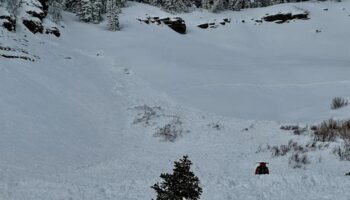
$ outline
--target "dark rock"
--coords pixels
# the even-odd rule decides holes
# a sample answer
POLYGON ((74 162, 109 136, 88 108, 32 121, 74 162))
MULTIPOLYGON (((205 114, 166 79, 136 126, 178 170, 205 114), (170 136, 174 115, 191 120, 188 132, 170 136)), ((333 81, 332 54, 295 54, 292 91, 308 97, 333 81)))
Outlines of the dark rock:
POLYGON ((48 10, 49 9, 48 0, 38 0, 41 4, 42 5, 42 9, 44 12, 45 14, 45 18, 47 16, 48 10))
POLYGON ((227 23, 223 22, 220 22, 221 25, 225 25, 227 23))
POLYGON ((38 33, 43 33, 44 29, 44 28, 41 22, 37 21, 29 20, 24 19, 26 20, 23 20, 23 24, 33 33, 35 34, 38 33))
POLYGON ((160 19, 159 17, 148 17, 148 18, 144 20, 140 19, 137 19, 141 22, 143 22, 147 24, 153 23, 157 23, 159 25, 163 23, 164 24, 168 26, 175 31, 181 34, 186 34, 186 26, 185 21, 181 18, 178 17, 171 19, 169 17, 160 19))
POLYGON ((294 20, 295 19, 300 19, 305 20, 310 19, 308 17, 308 13, 303 13, 299 14, 296 14, 292 16, 294 20))
POLYGON ((36 12, 29 10, 31 11, 25 11, 32 16, 41 19, 39 20, 43 20, 46 16, 47 15, 43 12, 36 12))
POLYGON ((198 25, 199 28, 206 29, 209 27, 209 24, 207 23, 203 24, 198 25))
POLYGON ((177 32, 181 34, 186 34, 186 25, 184 20, 180 18, 179 18, 174 21, 171 20, 170 23, 167 24, 170 28, 177 32))
POLYGON ((245 23, 245 20, 240 21, 243 23, 245 23))
POLYGON ((1 15, 0 18, 0 26, 2 26, 8 30, 9 31, 15 31, 16 29, 16 20, 13 16, 5 15, 1 15))
POLYGON ((227 23, 230 23, 231 21, 232 20, 228 18, 224 18, 223 21, 227 23))
POLYGON ((322 10, 327 11, 330 9, 326 8, 322 10))
POLYGON ((3 58, 17 59, 21 59, 30 61, 34 62, 35 60, 29 57, 25 56, 18 56, 12 55, 0 54, 0 56, 5 57, 3 58))
POLYGON ((268 22, 279 21, 286 21, 292 19, 292 14, 290 13, 282 14, 284 13, 280 13, 275 15, 270 15, 263 17, 263 21, 264 20, 268 22))
POLYGON ((52 27, 50 28, 46 28, 45 33, 48 34, 52 34, 56 36, 56 37, 60 37, 61 34, 60 33, 59 29, 56 27, 52 27))
POLYGON ((161 20, 159 21, 165 22, 166 21, 170 21, 170 18, 168 17, 166 18, 159 19, 161 20))
POLYGON ((289 22, 289 20, 300 19, 305 20, 309 19, 308 17, 309 13, 302 13, 293 15, 290 13, 280 13, 273 15, 269 15, 262 18, 264 20, 268 22, 275 22, 280 24, 285 22, 289 22))

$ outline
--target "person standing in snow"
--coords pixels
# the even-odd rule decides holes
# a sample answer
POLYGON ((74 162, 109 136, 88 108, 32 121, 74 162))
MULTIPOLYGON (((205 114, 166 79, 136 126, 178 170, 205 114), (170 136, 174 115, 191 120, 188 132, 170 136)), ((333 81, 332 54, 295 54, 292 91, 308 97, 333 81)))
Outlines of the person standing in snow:
POLYGON ((258 167, 256 169, 255 173, 256 175, 269 174, 269 170, 267 166, 265 165, 268 164, 264 162, 260 162, 258 167))

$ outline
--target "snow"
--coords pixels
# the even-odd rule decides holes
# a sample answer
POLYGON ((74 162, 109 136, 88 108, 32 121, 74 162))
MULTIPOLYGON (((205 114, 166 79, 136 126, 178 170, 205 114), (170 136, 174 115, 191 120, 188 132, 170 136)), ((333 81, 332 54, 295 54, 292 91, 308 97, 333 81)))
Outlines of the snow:
POLYGON ((333 2, 286 4, 237 12, 208 13, 201 10, 179 15, 187 22, 188 34, 181 35, 164 26, 142 24, 135 19, 150 16, 173 16, 151 6, 130 2, 121 17, 122 32, 108 32, 106 23, 98 25, 80 23, 73 14, 65 13, 61 38, 20 32, 13 34, 1 31, 0 45, 28 51, 36 62, 0 58, 0 198, 14 200, 31 199, 35 200, 82 199, 86 200, 119 199, 127 200, 155 198, 150 186, 159 180, 160 173, 171 171, 173 161, 187 153, 194 164, 193 169, 201 181, 204 192, 201 199, 205 200, 214 199, 220 200, 239 199, 255 200, 294 199, 349 199, 349 179, 343 175, 350 170, 349 162, 341 161, 332 154, 332 148, 309 153, 311 163, 304 169, 293 169, 288 166, 288 156, 272 158, 269 151, 256 153, 259 146, 287 144, 290 139, 304 145, 311 139, 308 135, 297 136, 279 129, 280 125, 289 124, 312 125, 330 117, 342 119, 349 117, 349 106, 335 111, 330 109, 331 100, 337 96, 349 98, 350 48, 348 37, 350 33, 349 2, 337 3, 333 2), (255 26, 252 18, 259 19, 267 13, 296 12, 307 9, 310 13, 311 20, 298 20, 283 24, 267 23, 255 26), (182 122, 183 136, 171 144, 153 136, 157 129, 172 121, 174 116, 178 116, 182 122), (158 114, 150 118, 150 124, 132 123, 142 111, 135 108, 142 105, 162 107, 158 114), (219 21, 227 17, 233 19, 229 25, 205 30, 195 27, 204 22, 219 21), (269 161, 270 176, 253 176, 258 161, 269 161), (219 131, 211 127, 211 123, 219 123, 222 127, 219 131), (323 32, 316 33, 316 28, 323 32))

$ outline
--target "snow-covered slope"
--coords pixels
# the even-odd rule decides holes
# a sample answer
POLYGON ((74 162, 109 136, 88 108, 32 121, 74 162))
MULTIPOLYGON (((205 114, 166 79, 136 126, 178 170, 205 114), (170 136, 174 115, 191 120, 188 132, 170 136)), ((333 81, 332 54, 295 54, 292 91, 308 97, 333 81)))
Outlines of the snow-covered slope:
POLYGON ((0 45, 17 49, 18 53, 30 56, 35 62, 0 58, 0 199, 95 199, 151 199, 155 195, 150 188, 157 180, 161 172, 171 171, 172 162, 187 153, 194 164, 194 170, 201 180, 204 192, 202 198, 223 200, 234 199, 349 199, 349 179, 343 175, 350 169, 349 162, 341 162, 331 152, 332 148, 309 153, 311 163, 304 169, 293 169, 288 166, 288 157, 272 158, 269 151, 257 152, 259 146, 286 144, 290 138, 303 144, 309 140, 309 136, 295 136, 288 132, 279 130, 281 123, 315 123, 331 117, 342 118, 349 117, 349 107, 331 112, 329 104, 334 96, 349 98, 350 48, 349 42, 350 28, 350 3, 323 2, 318 3, 284 4, 266 8, 253 9, 239 12, 227 12, 212 14, 202 11, 179 15, 186 20, 189 34, 181 35, 164 26, 142 24, 135 18, 145 18, 146 15, 164 17, 169 15, 154 7, 130 2, 121 17, 122 31, 113 33, 106 30, 106 24, 96 25, 79 23, 73 14, 65 13, 61 39, 21 32, 14 34, 1 32, 0 45), (252 18, 258 19, 269 13, 284 11, 299 12, 309 10, 311 19, 304 21, 299 20, 284 24, 264 23, 256 25, 252 18), (165 142, 154 136, 156 129, 180 119, 181 123, 176 124, 183 135, 174 142, 165 142), (256 161, 270 161, 271 176, 258 177, 253 175, 256 161), (213 29, 202 30, 196 27, 200 23, 228 18, 233 19, 230 24, 213 29), (141 118, 148 106, 156 112, 147 123, 141 118))

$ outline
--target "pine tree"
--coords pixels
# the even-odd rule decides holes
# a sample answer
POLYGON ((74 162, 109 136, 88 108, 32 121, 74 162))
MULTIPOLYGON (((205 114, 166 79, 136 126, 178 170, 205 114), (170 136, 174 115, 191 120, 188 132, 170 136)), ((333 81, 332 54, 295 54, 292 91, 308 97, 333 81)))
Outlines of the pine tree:
POLYGON ((109 26, 109 30, 114 31, 120 30, 119 21, 119 15, 121 12, 121 5, 122 5, 120 0, 107 0, 107 17, 109 26))
POLYGON ((155 190, 157 194, 156 200, 184 200, 182 199, 191 200, 196 200, 200 199, 200 196, 202 192, 202 188, 199 186, 200 182, 199 180, 190 169, 192 162, 188 158, 188 156, 183 156, 183 158, 178 161, 174 161, 174 168, 172 174, 167 173, 163 173, 159 176, 163 179, 163 182, 154 184, 151 188, 155 190))
POLYGON ((102 0, 91 0, 92 4, 92 22, 97 24, 98 23, 101 21, 102 21, 102 19, 103 5, 102 0))
POLYGON ((48 3, 49 6, 48 11, 51 17, 52 21, 55 21, 53 22, 57 23, 62 20, 62 16, 63 4, 64 4, 63 0, 50 0, 48 3))
POLYGON ((226 8, 228 7, 225 7, 225 3, 224 0, 215 0, 210 10, 212 12, 217 12, 225 9, 226 8))
POLYGON ((162 6, 161 5, 162 9, 163 9, 168 12, 173 13, 177 13, 184 12, 188 11, 188 9, 184 2, 182 1, 184 0, 164 0, 162 6))
POLYGON ((92 9, 93 11, 92 4, 91 0, 81 0, 80 3, 80 10, 78 14, 80 20, 86 22, 92 22, 93 18, 92 9))

